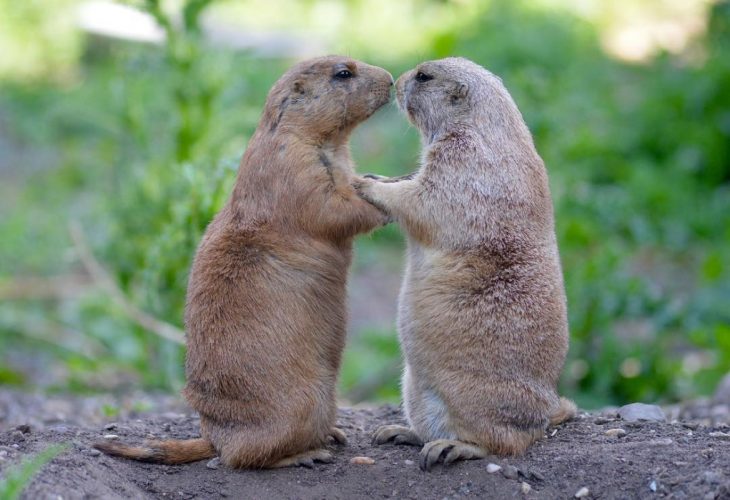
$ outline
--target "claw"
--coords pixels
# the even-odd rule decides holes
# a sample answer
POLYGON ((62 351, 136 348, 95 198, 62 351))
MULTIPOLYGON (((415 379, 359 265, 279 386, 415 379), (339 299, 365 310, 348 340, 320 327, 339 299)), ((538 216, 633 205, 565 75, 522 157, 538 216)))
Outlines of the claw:
POLYGON ((423 442, 414 432, 410 431, 406 434, 400 434, 395 436, 393 440, 394 444, 402 444, 416 446, 422 446, 423 442))
POLYGON ((347 437, 345 433, 342 429, 336 427, 332 427, 330 431, 330 437, 334 440, 336 444, 343 445, 347 445, 347 437))
POLYGON ((315 450, 311 455, 312 460, 316 462, 325 463, 329 463, 333 462, 334 458, 333 454, 329 451, 325 449, 321 449, 319 450, 315 450))
POLYGON ((443 463, 445 466, 448 465, 456 460, 460 458, 467 458, 461 456, 460 451, 458 448, 453 447, 448 453, 443 460, 443 463))
POLYGON ((420 446, 424 443, 411 428, 398 425, 386 425, 377 429, 373 435, 372 442, 373 445, 383 444, 391 441, 395 444, 404 444, 420 446))
POLYGON ((447 453, 454 447, 453 443, 446 440, 437 440, 426 444, 421 452, 420 468, 425 471, 430 471, 435 464, 439 461, 442 455, 447 453))
POLYGON ((333 462, 334 458, 331 452, 325 449, 315 449, 283 459, 271 467, 274 468, 278 468, 292 466, 300 466, 313 469, 315 462, 326 463, 333 462))
POLYGON ((420 465, 422 470, 429 471, 437 463, 441 460, 445 466, 457 460, 461 460, 478 459, 487 456, 487 452, 481 448, 475 445, 455 440, 440 439, 426 443, 421 452, 420 465))

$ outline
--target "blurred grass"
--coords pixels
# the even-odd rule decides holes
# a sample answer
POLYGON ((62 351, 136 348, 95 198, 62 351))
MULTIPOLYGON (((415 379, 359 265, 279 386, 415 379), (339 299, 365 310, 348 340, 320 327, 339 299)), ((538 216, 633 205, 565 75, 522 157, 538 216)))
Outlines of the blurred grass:
MULTIPOLYGON (((568 294, 572 341, 562 389, 587 407, 637 400, 673 400, 709 393, 721 375, 730 371, 730 12, 727 2, 714 5, 707 32, 679 55, 663 53, 641 64, 626 64, 604 54, 595 25, 563 9, 524 2, 449 2, 409 0, 370 19, 365 1, 338 3, 331 28, 322 29, 334 49, 388 68, 395 76, 425 59, 454 55, 469 57, 501 76, 522 110, 551 175, 558 235, 568 294), (384 26, 394 34, 396 41, 383 37, 384 26)), ((81 37, 70 31, 65 44, 82 47, 75 56, 18 72, 0 72, 0 289, 28 276, 83 274, 67 232, 68 220, 81 220, 96 252, 126 294, 140 309, 180 327, 188 267, 204 227, 227 197, 241 152, 255 127, 268 89, 291 62, 208 47, 201 38, 197 8, 208 2, 188 2, 187 23, 178 27, 155 0, 136 3, 167 23, 171 44, 159 47, 81 37), (37 68, 56 68, 51 74, 37 68)), ((182 381, 183 349, 142 329, 106 296, 93 289, 48 300, 31 297, 0 302, 0 384, 33 384, 36 372, 52 371, 44 385, 49 390, 118 390, 137 385, 164 390, 178 389, 182 381)), ((345 398, 398 400, 399 351, 394 331, 368 327, 354 333, 344 359, 341 388, 345 398)), ((352 146, 360 171, 396 175, 415 169, 419 153, 418 135, 390 105, 357 130, 352 146)), ((403 240, 395 226, 358 240, 355 272, 364 273, 381 264, 376 256, 402 248, 403 240)), ((282 17, 287 27, 305 27, 306 19, 322 19, 322 2, 306 2, 282 17)), ((26 40, 28 32, 50 29, 42 11, 17 17, 15 42, 26 40)), ((256 2, 222 3, 220 13, 250 12, 256 2)), ((59 1, 47 16, 69 5, 59 1)))
POLYGON ((4 478, 0 482, 0 500, 14 500, 18 499, 37 473, 42 469, 42 467, 52 460, 66 449, 68 445, 53 445, 48 447, 44 450, 28 458, 26 458, 17 466, 7 470, 4 478))

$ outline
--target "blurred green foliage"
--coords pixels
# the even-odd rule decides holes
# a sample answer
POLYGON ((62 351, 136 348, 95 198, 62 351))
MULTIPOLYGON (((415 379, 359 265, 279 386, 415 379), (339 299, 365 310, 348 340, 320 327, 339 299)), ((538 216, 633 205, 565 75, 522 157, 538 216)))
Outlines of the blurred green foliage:
POLYGON ((23 460, 19 465, 9 469, 2 480, 0 480, 0 500, 15 500, 20 498, 25 488, 29 485, 33 478, 43 467, 66 449, 68 445, 51 445, 44 450, 23 460))
MULTIPOLYGON (((566 12, 519 2, 444 2, 412 0, 397 8, 443 14, 441 24, 417 19, 403 28, 418 43, 393 52, 384 43, 367 44, 367 29, 359 26, 354 36, 338 46, 351 55, 388 68, 395 75, 425 59, 454 55, 469 57, 501 76, 522 110, 551 175, 558 234, 568 294, 572 341, 562 389, 586 407, 636 400, 673 400, 710 392, 721 375, 730 371, 730 13, 728 2, 714 5, 707 34, 694 42, 700 60, 662 54, 647 63, 629 65, 609 58, 601 50, 595 26, 566 12)), ((81 220, 97 255, 133 303, 154 316, 181 327, 188 267, 203 230, 230 192, 239 156, 255 127, 268 89, 291 62, 207 46, 200 33, 200 18, 211 2, 191 0, 181 3, 180 22, 153 0, 135 4, 153 14, 169 35, 163 48, 90 38, 71 83, 50 79, 0 81, 0 148, 7 149, 13 171, 0 171, 0 210, 0 285, 31 275, 51 275, 80 269, 67 234, 67 220, 81 220)), ((105 295, 95 291, 48 302, 31 298, 0 302, 0 383, 23 383, 27 363, 45 367, 61 361, 65 376, 51 379, 50 388, 83 390, 117 388, 140 383, 149 388, 177 389, 182 381, 183 349, 142 329, 105 295)), ((366 329, 354 332, 343 362, 342 391, 350 399, 398 399, 399 348, 393 331, 366 329)), ((360 170, 395 176, 417 167, 418 136, 392 106, 376 115, 356 133, 352 147, 360 170)), ((384 255, 400 251, 403 241, 396 226, 359 240, 355 272, 365 273, 384 255)), ((363 2, 353 1, 340 5, 350 22, 364 20, 363 2)), ((34 18, 24 18, 26 31, 45 25, 34 18)), ((296 8, 317 10, 317 1, 296 8)))
POLYGON ((74 0, 31 0, 19 2, 11 0, 0 0, 0 54, 0 78, 17 79, 51 79, 59 81, 69 78, 70 74, 69 70, 79 55, 81 48, 78 35, 74 29, 74 0))

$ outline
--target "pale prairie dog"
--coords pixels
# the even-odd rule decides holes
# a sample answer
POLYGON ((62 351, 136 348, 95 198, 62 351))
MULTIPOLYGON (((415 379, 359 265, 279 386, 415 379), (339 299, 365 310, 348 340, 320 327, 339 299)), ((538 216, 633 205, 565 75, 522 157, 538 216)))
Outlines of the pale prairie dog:
POLYGON ((139 460, 167 463, 185 463, 219 455, 223 464, 237 468, 270 468, 330 461, 333 455, 325 446, 329 438, 344 443, 345 435, 336 425, 336 381, 346 334, 346 283, 353 237, 386 223, 386 215, 358 196, 353 188, 354 168, 347 142, 353 129, 389 101, 393 79, 387 71, 345 57, 331 56, 298 63, 276 82, 269 94, 261 121, 245 152, 231 197, 207 228, 194 260, 188 286, 186 313, 187 354, 185 398, 201 417, 201 439, 152 441, 139 448, 108 441, 96 446, 107 453, 139 460))
POLYGON ((553 211, 546 170, 517 107, 499 79, 475 63, 459 57, 423 63, 400 77, 396 84, 398 104, 421 133, 424 150, 419 171, 396 182, 362 179, 355 182, 362 196, 390 214, 405 230, 408 238, 407 264, 399 300, 398 330, 405 359, 402 387, 405 411, 410 427, 384 426, 375 432, 374 443, 425 444, 421 452, 421 468, 430 469, 434 463, 484 457, 488 454, 517 455, 542 436, 548 424, 557 424, 575 415, 575 404, 557 395, 556 387, 568 347, 568 323, 562 273, 554 229, 553 211))

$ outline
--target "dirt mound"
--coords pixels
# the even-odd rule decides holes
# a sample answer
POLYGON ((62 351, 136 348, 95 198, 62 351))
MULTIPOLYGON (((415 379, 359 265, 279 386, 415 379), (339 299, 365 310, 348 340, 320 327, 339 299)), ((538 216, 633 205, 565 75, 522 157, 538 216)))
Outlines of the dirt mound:
POLYGON ((379 424, 403 422, 398 408, 388 406, 368 409, 340 409, 339 424, 348 434, 349 445, 336 448, 334 463, 317 465, 312 469, 301 468, 266 471, 237 471, 203 461, 181 467, 139 463, 99 455, 89 444, 107 434, 114 434, 124 441, 136 443, 151 437, 187 438, 197 436, 199 420, 195 416, 167 411, 136 419, 134 413, 115 423, 55 423, 7 428, 19 421, 0 418, 5 428, 0 433, 0 475, 26 455, 44 450, 50 443, 68 443, 68 449, 45 466, 25 491, 24 499, 131 498, 277 498, 296 499, 323 498, 544 498, 548 499, 572 497, 583 488, 587 488, 586 498, 730 498, 730 436, 726 423, 709 426, 696 423, 629 423, 604 415, 582 415, 578 419, 548 431, 547 437, 532 447, 524 457, 504 459, 494 457, 437 468, 429 474, 418 469, 418 449, 406 446, 370 446, 370 434, 379 424), (372 457, 373 465, 352 464, 352 457, 372 457), (495 465, 502 469, 490 474, 495 465))

